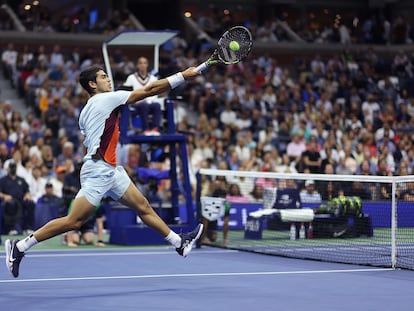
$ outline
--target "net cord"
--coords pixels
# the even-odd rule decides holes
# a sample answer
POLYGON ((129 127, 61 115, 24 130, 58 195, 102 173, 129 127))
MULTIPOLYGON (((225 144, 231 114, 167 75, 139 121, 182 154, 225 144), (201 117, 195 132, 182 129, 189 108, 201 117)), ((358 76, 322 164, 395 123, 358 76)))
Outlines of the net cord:
POLYGON ((404 176, 376 176, 354 175, 319 174, 286 173, 268 172, 246 171, 219 170, 217 169, 200 169, 200 173, 204 175, 229 176, 235 175, 240 177, 261 178, 286 179, 308 180, 309 179, 316 180, 343 181, 357 181, 377 183, 394 183, 413 181, 414 175, 404 176))

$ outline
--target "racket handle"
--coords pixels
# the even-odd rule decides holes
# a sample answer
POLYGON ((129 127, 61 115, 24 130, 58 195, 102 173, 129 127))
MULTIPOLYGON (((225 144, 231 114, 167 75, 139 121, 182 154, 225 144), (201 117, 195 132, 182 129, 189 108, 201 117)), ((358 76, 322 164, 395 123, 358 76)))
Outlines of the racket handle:
POLYGON ((205 62, 201 64, 195 68, 196 71, 201 73, 201 72, 205 70, 208 66, 206 62, 205 62))

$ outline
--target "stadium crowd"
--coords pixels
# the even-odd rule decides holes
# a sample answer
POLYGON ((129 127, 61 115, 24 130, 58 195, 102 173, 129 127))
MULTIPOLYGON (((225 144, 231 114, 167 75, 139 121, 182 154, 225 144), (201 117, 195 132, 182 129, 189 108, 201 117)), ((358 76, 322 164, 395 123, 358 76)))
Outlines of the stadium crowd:
MULTIPOLYGON (((192 183, 195 191, 195 172, 200 168, 213 168, 255 171, 323 173, 331 171, 337 174, 402 175, 412 174, 414 167, 414 148, 413 144, 414 118, 413 57, 400 50, 392 56, 378 55, 373 48, 355 53, 345 48, 341 53, 321 56, 317 52, 311 59, 297 58, 294 64, 279 64, 277 59, 265 53, 261 55, 253 54, 243 63, 227 66, 213 66, 196 80, 177 89, 171 95, 182 95, 186 108, 177 107, 178 130, 188 133, 188 153, 192 183)), ((57 44, 52 47, 40 46, 35 49, 25 47, 17 50, 11 42, 2 52, 2 73, 25 101, 27 108, 26 116, 14 110, 7 98, 2 98, 0 108, 0 174, 5 177, 11 158, 17 167, 17 174, 27 182, 32 200, 36 201, 45 194, 46 186, 52 185, 56 196, 62 198, 65 174, 74 172, 74 163, 83 157, 82 139, 77 124, 78 116, 87 98, 77 82, 80 70, 93 63, 103 63, 102 57, 95 51, 63 48, 57 44)), ((208 57, 211 51, 204 41, 190 42, 175 39, 162 46, 160 54, 160 77, 199 63, 208 57)), ((243 184, 231 197, 242 196, 251 201, 260 201, 264 189, 269 181, 257 179, 256 181, 227 180, 231 184, 243 184)), ((119 51, 111 60, 116 86, 121 86, 127 76, 135 70, 135 59, 129 59, 119 51)), ((126 167, 132 178, 137 179, 136 172, 147 150, 138 150, 132 146, 120 150, 119 162, 126 167)), ((368 193, 368 199, 377 199, 390 197, 385 188, 368 193)), ((406 199, 414 194, 406 191, 406 199)))

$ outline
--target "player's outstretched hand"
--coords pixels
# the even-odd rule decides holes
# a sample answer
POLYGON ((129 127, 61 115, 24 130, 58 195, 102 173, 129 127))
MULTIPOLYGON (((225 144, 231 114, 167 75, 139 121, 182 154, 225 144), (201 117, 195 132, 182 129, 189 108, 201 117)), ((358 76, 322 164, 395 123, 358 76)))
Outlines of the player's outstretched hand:
POLYGON ((188 68, 182 72, 182 74, 185 80, 191 80, 195 78, 201 74, 201 73, 195 70, 197 68, 193 67, 190 67, 188 68))

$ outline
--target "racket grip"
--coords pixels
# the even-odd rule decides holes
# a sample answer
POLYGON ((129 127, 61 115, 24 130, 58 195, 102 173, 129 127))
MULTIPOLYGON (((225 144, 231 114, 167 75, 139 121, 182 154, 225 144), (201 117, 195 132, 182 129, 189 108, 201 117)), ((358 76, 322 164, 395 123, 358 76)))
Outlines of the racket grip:
POLYGON ((206 62, 205 62, 201 64, 194 69, 198 72, 201 72, 205 70, 208 66, 206 62))

